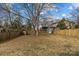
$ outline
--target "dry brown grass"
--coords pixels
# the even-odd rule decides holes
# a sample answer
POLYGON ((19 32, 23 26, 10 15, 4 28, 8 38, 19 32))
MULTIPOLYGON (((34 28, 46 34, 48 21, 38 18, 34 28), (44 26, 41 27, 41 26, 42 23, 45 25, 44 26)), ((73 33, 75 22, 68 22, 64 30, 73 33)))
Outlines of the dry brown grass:
POLYGON ((77 37, 70 36, 60 35, 56 34, 58 35, 54 34, 49 35, 47 34, 41 34, 41 35, 37 37, 33 35, 22 36, 15 39, 11 40, 7 42, 1 43, 0 46, 0 55, 24 55, 22 56, 27 55, 37 56, 37 55, 41 56, 45 56, 48 55, 46 56, 51 55, 79 55, 79 51, 78 53, 79 49, 79 38, 77 37))

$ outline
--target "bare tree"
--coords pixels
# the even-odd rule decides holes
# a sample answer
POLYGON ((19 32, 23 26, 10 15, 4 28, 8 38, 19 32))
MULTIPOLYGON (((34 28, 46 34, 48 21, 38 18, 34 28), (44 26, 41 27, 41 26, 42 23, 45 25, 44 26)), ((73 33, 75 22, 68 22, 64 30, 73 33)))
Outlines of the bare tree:
POLYGON ((73 9, 71 13, 70 13, 75 20, 78 25, 79 23, 79 7, 75 7, 77 8, 73 9))
MULTIPOLYGON (((13 10, 13 4, 8 4, 7 2, 6 4, 0 4, 0 6, 4 12, 5 11, 7 13, 7 18, 6 19, 8 21, 8 23, 10 23, 10 26, 11 28, 15 26, 17 30, 18 29, 21 28, 21 22, 23 22, 21 21, 21 17, 24 18, 24 17, 20 15, 20 13, 17 10, 13 10), (17 23, 17 24, 16 23, 17 23), (15 24, 16 24, 16 25, 15 24)), ((6 23, 6 22, 5 22, 6 23)))
POLYGON ((23 3, 25 4, 18 4, 20 5, 20 9, 16 11, 16 9, 19 9, 17 8, 16 8, 12 5, 14 4, 0 4, 0 7, 5 11, 6 11, 7 14, 10 22, 12 24, 13 19, 15 19, 15 16, 18 15, 19 18, 18 19, 22 18, 28 20, 29 23, 31 23, 31 27, 32 26, 34 31, 37 36, 38 36, 39 32, 39 25, 40 17, 42 20, 41 14, 44 14, 42 13, 49 11, 47 10, 52 10, 56 8, 57 7, 52 4, 44 3, 25 3, 27 4, 23 3), (25 16, 26 15, 21 15, 24 14, 19 12, 22 11, 27 15, 25 16), (13 16, 14 16, 14 17, 13 17, 13 16))
POLYGON ((41 11, 42 12, 53 9, 54 8, 56 8, 51 4, 49 4, 45 3, 47 4, 42 3, 44 4, 40 3, 36 3, 32 4, 22 4, 22 5, 25 11, 26 9, 26 12, 25 12, 27 16, 25 17, 29 17, 30 20, 35 33, 36 33, 37 37, 39 33, 39 23, 41 15, 41 11))

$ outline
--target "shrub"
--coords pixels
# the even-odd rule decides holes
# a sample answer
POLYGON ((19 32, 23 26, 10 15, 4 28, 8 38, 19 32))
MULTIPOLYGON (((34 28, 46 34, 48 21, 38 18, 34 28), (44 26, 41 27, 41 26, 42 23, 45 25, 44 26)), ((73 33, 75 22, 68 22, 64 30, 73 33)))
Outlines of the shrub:
POLYGON ((66 27, 64 23, 60 23, 56 26, 59 27, 61 29, 66 29, 66 27))
POLYGON ((58 28, 62 29, 66 29, 65 20, 66 22, 65 18, 62 18, 62 20, 60 20, 57 26, 58 28))

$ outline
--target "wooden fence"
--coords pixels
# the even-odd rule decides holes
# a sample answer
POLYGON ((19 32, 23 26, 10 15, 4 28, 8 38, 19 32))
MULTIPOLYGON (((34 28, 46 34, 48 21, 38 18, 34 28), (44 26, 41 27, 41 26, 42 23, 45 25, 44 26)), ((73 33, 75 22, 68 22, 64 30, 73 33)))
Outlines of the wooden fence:
POLYGON ((55 34, 60 35, 68 36, 79 37, 79 29, 67 29, 69 30, 66 29, 64 30, 59 30, 55 31, 55 34))
POLYGON ((0 42, 3 41, 9 40, 13 38, 17 37, 21 35, 20 32, 21 31, 12 31, 10 32, 1 32, 0 35, 0 42))

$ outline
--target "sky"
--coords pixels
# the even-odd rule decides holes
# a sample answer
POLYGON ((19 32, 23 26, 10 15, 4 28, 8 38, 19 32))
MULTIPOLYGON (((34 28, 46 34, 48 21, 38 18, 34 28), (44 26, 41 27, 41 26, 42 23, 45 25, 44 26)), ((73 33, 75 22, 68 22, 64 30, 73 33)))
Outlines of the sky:
MULTIPOLYGON (((73 18, 72 15, 70 13, 72 13, 75 8, 79 7, 79 3, 54 3, 55 6, 58 7, 58 9, 52 9, 53 10, 43 11, 43 12, 41 12, 41 15, 45 16, 46 15, 46 16, 51 16, 55 21, 56 19, 62 19, 64 16, 65 18, 69 18, 73 20, 73 18), (44 14, 44 15, 43 15, 44 14)), ((15 6, 16 8, 15 9, 18 9, 18 10, 21 9, 21 7, 20 4, 15 4, 15 6)), ((23 10, 21 11, 22 15, 25 15, 23 10)))
POLYGON ((53 16, 57 19, 62 19, 60 18, 67 17, 67 18, 71 17, 70 13, 73 11, 74 7, 74 5, 76 6, 76 4, 72 5, 74 4, 70 3, 56 3, 55 5, 60 9, 51 11, 48 12, 52 15, 50 16, 53 16))
MULTIPOLYGON (((56 6, 60 8, 59 9, 56 13, 55 11, 56 16, 62 18, 63 17, 67 17, 67 16, 71 11, 72 13, 73 6, 70 2, 70 4, 66 3, 57 3, 56 6)), ((53 15, 53 12, 52 13, 53 15)))
MULTIPOLYGON (((59 8, 58 9, 54 9, 47 11, 45 11, 41 12, 41 16, 42 14, 46 14, 42 16, 46 16, 45 15, 53 17, 55 19, 62 19, 63 17, 68 18, 72 18, 72 15, 70 15, 71 11, 72 13, 74 9, 78 7, 79 7, 79 3, 54 3, 55 6, 59 8)), ((20 10, 21 8, 21 11, 20 11, 23 16, 25 15, 23 9, 22 11, 21 5, 17 3, 18 4, 14 4, 14 9, 20 10)))
MULTIPOLYGON (((54 18, 55 20, 58 19, 62 19, 64 16, 64 18, 68 18, 72 20, 75 18, 69 13, 72 13, 78 6, 79 8, 79 3, 54 3, 54 4, 57 8, 58 9, 53 9, 46 12, 44 10, 44 14, 47 15, 47 13, 49 17, 50 16, 54 18)), ((42 12, 42 14, 43 14, 43 13, 42 12)))
MULTIPOLYGON (((58 19, 59 18, 68 17, 66 18, 71 17, 70 13, 73 12, 74 9, 78 7, 79 7, 79 3, 54 3, 55 6, 59 8, 58 9, 54 9, 44 12, 46 11, 42 12, 41 13, 41 14, 45 14, 45 15, 49 14, 49 15, 54 17, 58 19)), ((21 9, 21 8, 20 4, 15 4, 15 8, 18 10, 19 9, 21 9)), ((24 13, 23 10, 22 11, 22 13, 24 13)))
POLYGON ((79 7, 79 3, 57 3, 55 4, 59 9, 55 12, 56 11, 52 11, 51 14, 55 16, 55 18, 60 19, 64 17, 68 18, 72 18, 72 15, 69 13, 72 13, 75 8, 79 7))

